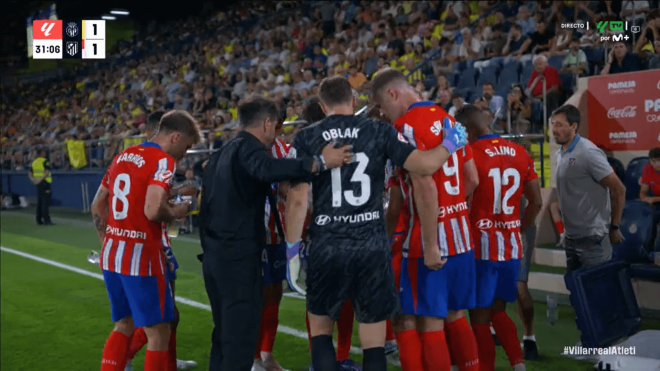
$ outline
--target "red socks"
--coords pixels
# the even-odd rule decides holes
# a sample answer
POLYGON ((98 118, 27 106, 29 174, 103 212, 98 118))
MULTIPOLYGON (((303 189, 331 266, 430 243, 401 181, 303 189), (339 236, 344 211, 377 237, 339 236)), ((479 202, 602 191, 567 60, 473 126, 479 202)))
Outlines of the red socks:
POLYGON ((350 351, 353 332, 354 318, 354 309, 351 301, 346 299, 341 309, 340 318, 337 324, 337 360, 342 361, 348 359, 350 351))
POLYGON ((395 340, 395 335, 393 329, 391 320, 387 320, 386 323, 387 326, 386 331, 386 341, 390 341, 395 340))
POLYGON ((127 360, 126 356, 130 342, 130 337, 118 331, 112 331, 105 344, 102 357, 102 362, 101 371, 123 371, 127 360))
POLYGON ((408 330, 400 332, 395 335, 399 349, 399 357, 403 371, 408 371, 423 370, 422 355, 422 346, 420 338, 420 335, 416 329, 408 330))
MULTIPOLYGON (((144 371, 159 371, 168 370, 168 365, 170 364, 169 357, 169 351, 155 351, 147 350, 146 353, 145 364, 144 371)), ((121 370, 123 371, 123 367, 121 370)))
POLYGON ((423 332, 419 333, 422 347, 422 358, 424 367, 423 369, 427 371, 450 371, 451 367, 449 352, 444 331, 435 331, 431 332, 423 332))
POLYGON ((558 221, 554 223, 556 230, 558 234, 563 234, 564 232, 564 225, 562 221, 558 221))
POLYGON ((494 341, 491 333, 489 324, 472 324, 472 328, 478 347, 479 363, 480 371, 494 371, 495 369, 496 350, 494 341))
POLYGON ((279 320, 279 305, 267 305, 262 308, 260 332, 259 337, 259 342, 255 356, 255 359, 261 359, 261 352, 265 352, 272 353, 276 336, 279 320))
POLYGON ((176 332, 172 330, 168 347, 169 359, 169 367, 168 371, 176 371, 177 369, 177 361, 176 340, 176 332))
POLYGON ((127 360, 132 360, 138 351, 146 345, 148 340, 145 332, 143 328, 139 326, 134 332, 132 339, 130 343, 128 352, 126 356, 127 360))
POLYGON ((514 322, 510 319, 505 311, 498 311, 496 312, 491 312, 491 320, 497 336, 501 343, 507 355, 512 366, 518 364, 523 363, 522 351, 520 345, 516 328, 514 322))
POLYGON ((479 355, 476 341, 471 328, 465 317, 463 317, 453 322, 445 322, 445 326, 450 334, 449 339, 449 347, 454 361, 456 361, 460 371, 479 371, 479 355))

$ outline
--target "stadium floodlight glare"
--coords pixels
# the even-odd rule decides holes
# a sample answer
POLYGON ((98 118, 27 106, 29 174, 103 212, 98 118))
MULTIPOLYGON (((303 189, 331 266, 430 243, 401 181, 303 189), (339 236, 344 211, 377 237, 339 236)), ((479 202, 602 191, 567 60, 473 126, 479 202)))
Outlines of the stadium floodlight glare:
POLYGON ((123 10, 113 10, 109 13, 116 15, 128 15, 130 14, 129 11, 123 10))
POLYGON ((116 17, 108 15, 103 15, 101 18, 105 20, 116 20, 116 17))

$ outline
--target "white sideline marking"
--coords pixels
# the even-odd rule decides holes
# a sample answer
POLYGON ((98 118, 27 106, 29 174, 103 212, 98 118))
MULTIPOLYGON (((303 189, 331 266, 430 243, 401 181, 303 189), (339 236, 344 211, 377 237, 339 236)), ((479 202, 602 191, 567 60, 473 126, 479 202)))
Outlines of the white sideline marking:
MULTIPOLYGON (((101 280, 103 280, 103 275, 51 260, 2 246, 0 246, 1 251, 9 253, 56 267, 73 272, 101 280)), ((284 325, 279 325, 277 331, 286 334, 299 338, 307 340, 307 333, 284 325)), ((177 295, 175 299, 177 302, 208 311, 211 312, 211 306, 192 300, 177 295)), ((362 354, 362 349, 351 345, 350 353, 357 354, 362 354)), ((294 295, 284 294, 290 297, 294 295)), ((337 346, 336 341, 334 346, 337 346)))

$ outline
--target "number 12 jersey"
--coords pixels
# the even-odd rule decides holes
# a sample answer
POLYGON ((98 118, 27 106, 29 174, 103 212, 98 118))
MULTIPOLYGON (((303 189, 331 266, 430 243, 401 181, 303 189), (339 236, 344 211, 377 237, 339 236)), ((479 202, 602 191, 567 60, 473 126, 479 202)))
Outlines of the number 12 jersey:
POLYGON ((100 265, 102 269, 126 275, 137 276, 147 276, 164 275, 167 270, 166 258, 162 249, 167 239, 166 230, 161 223, 150 221, 144 213, 146 195, 148 186, 153 185, 163 187, 168 195, 171 187, 175 164, 175 160, 154 143, 147 142, 140 145, 131 146, 114 158, 103 179, 102 184, 109 192, 109 214, 106 235, 101 252, 100 265))

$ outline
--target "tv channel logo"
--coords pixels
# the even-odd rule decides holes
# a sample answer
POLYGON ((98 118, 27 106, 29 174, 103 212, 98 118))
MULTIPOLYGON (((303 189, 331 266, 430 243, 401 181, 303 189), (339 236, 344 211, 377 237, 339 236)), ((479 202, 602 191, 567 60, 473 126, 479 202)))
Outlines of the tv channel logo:
POLYGON ((623 31, 624 29, 624 22, 622 21, 599 21, 597 24, 597 28, 601 34, 605 32, 605 28, 609 23, 609 30, 612 31, 623 31))

